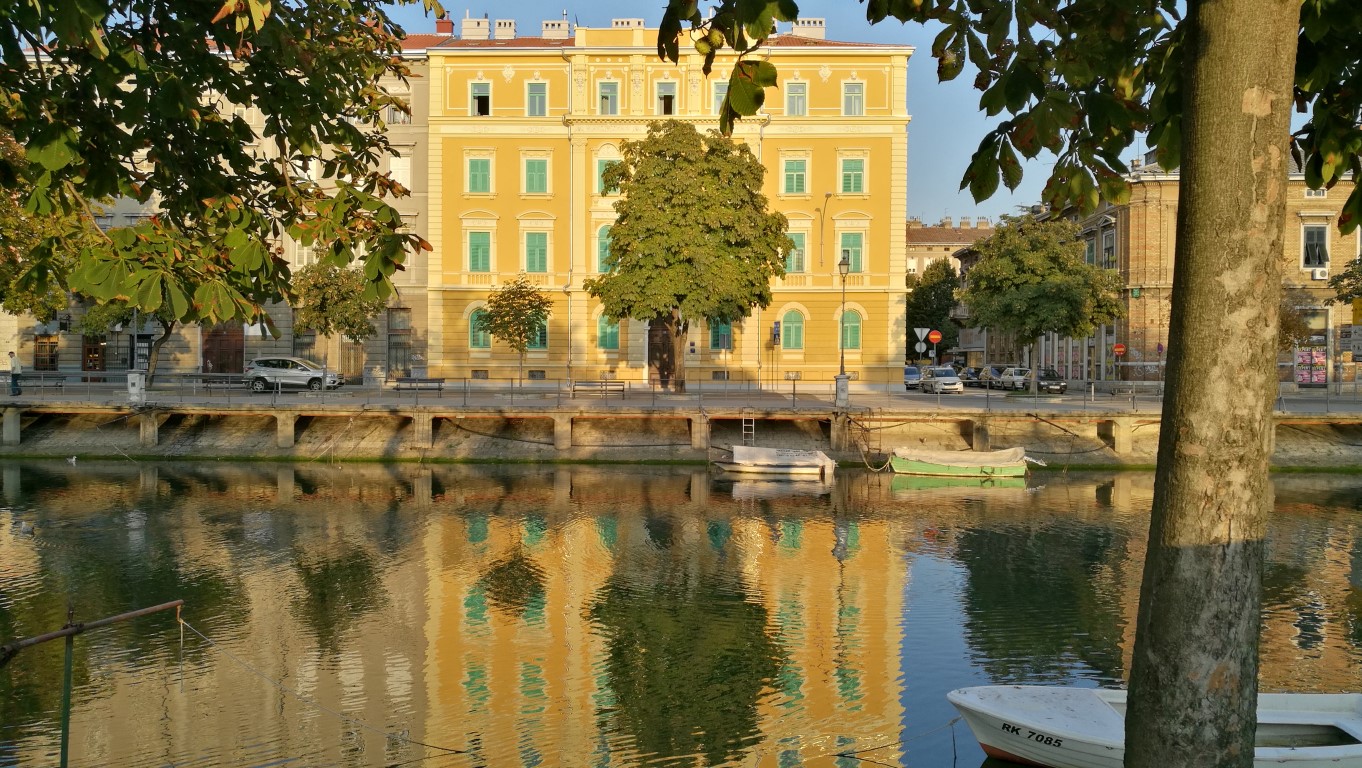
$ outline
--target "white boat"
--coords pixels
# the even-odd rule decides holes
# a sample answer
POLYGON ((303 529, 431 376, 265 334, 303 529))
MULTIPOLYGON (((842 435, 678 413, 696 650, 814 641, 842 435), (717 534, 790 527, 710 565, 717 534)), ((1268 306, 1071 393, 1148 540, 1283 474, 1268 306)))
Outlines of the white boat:
MULTIPOLYGON (((1096 689, 1056 686, 984 686, 959 689, 946 694, 948 699, 959 711, 987 755, 994 758, 1044 768, 1122 768, 1124 752, 1124 722, 1127 694, 1125 690, 1096 689)), ((1285 765, 1295 768, 1362 768, 1362 694, 1276 694, 1259 694, 1254 768, 1285 765)))
POLYGON ((732 461, 719 461, 713 462, 726 472, 751 475, 818 478, 831 478, 837 463, 821 451, 741 446, 732 446, 732 461))

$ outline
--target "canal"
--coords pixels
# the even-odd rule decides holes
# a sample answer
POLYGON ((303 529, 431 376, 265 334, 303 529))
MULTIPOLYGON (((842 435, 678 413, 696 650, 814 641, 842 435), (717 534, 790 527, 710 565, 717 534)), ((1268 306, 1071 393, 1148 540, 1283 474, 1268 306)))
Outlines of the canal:
MULTIPOLYGON (((0 643, 64 625, 69 604, 79 622, 183 598, 183 630, 172 611, 88 633, 76 638, 70 764, 132 766, 869 766, 981 766, 984 757, 943 696, 952 688, 989 682, 1121 685, 1129 668, 1153 478, 1142 473, 1042 474, 1018 485, 949 485, 863 471, 840 471, 833 485, 732 482, 695 467, 51 462, 0 462, 0 643)), ((1362 691, 1362 529, 1362 477, 1283 474, 1269 531, 1262 639, 1264 691, 1362 691)), ((22 650, 0 673, 0 766, 55 765, 59 745, 63 643, 22 650)))

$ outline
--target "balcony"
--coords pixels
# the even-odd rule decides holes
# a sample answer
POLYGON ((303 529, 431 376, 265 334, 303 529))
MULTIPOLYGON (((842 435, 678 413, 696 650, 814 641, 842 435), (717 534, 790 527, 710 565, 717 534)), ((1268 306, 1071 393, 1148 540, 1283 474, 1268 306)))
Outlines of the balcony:
POLYGON ((970 320, 971 314, 967 306, 962 304, 956 304, 951 307, 948 314, 949 319, 956 322, 965 323, 970 320))

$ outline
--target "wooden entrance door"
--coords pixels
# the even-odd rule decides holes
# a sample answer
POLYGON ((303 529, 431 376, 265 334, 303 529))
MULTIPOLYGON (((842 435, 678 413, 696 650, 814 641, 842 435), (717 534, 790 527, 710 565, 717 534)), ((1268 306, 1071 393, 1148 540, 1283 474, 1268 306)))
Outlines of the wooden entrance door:
POLYGON ((244 327, 239 323, 230 323, 206 328, 203 334, 202 369, 205 373, 242 373, 244 363, 244 327))
POLYGON ((649 324, 648 341, 648 359, 649 383, 664 389, 669 387, 675 370, 673 356, 672 341, 669 327, 660 321, 654 321, 649 324))

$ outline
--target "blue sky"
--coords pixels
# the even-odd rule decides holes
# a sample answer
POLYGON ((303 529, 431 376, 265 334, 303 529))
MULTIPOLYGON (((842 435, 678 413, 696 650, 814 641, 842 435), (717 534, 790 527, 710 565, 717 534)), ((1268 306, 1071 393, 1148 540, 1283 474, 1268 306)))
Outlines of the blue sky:
MULTIPOLYGON (((908 204, 906 215, 919 217, 928 225, 947 215, 955 218, 985 216, 995 220, 1000 215, 1037 202, 1052 160, 1044 155, 1024 166, 1025 178, 1014 194, 1001 187, 994 197, 976 205, 968 192, 957 188, 974 150, 991 124, 978 108, 978 93, 972 89, 973 75, 969 68, 951 83, 938 83, 930 48, 937 29, 889 20, 873 26, 865 20, 863 3, 852 0, 799 0, 801 17, 825 17, 828 40, 906 44, 917 48, 909 62, 908 104, 912 120, 909 127, 908 204)), ((665 0, 641 3, 636 0, 589 0, 574 6, 563 0, 515 0, 514 4, 458 5, 446 1, 445 10, 455 22, 466 14, 515 19, 521 34, 538 34, 542 20, 562 18, 565 9, 569 19, 586 26, 608 26, 612 18, 644 18, 649 27, 659 24, 665 0)), ((433 32, 434 19, 424 18, 420 4, 398 8, 393 15, 408 32, 433 32)))

